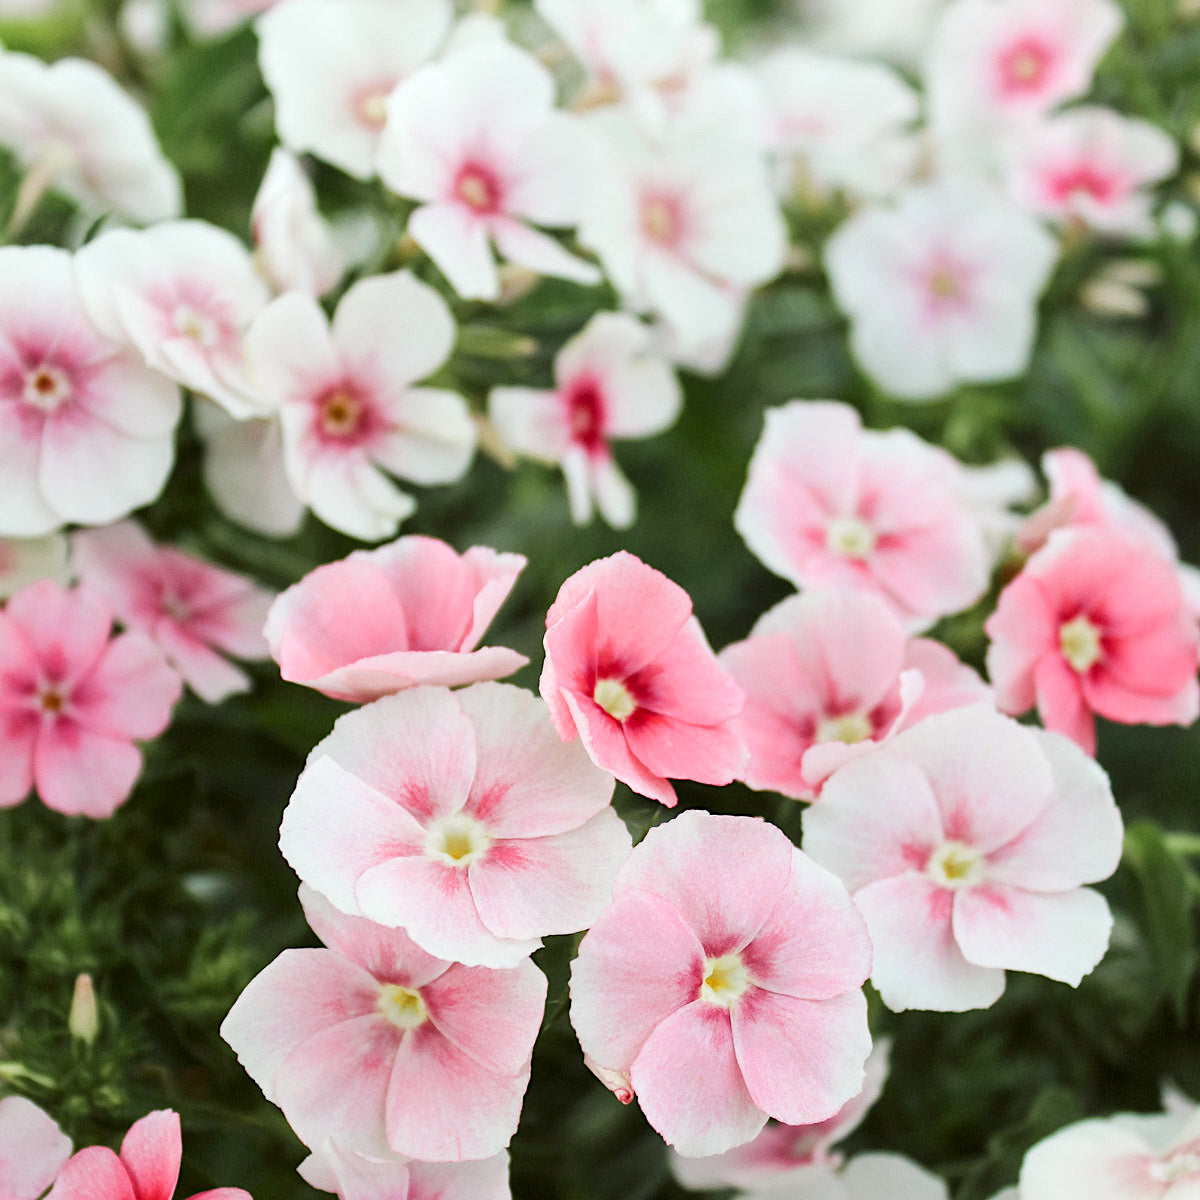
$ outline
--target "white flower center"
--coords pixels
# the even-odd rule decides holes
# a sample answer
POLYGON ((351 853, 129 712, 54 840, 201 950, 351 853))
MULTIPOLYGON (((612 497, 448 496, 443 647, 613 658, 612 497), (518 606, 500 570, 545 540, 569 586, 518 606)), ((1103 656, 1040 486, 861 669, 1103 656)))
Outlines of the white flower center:
POLYGON ((1060 626, 1060 646, 1063 657, 1076 672, 1083 673, 1087 671, 1099 661, 1102 656, 1102 639, 1100 631, 1087 617, 1080 616, 1060 626))
POLYGON ((182 305, 173 313, 173 324, 177 334, 193 341, 205 349, 210 349, 218 345, 221 339, 221 330, 217 321, 207 314, 189 305, 182 305))
POLYGON ((58 367, 43 364, 26 375, 23 392, 23 399, 25 403, 44 412, 52 412, 72 396, 72 388, 68 375, 58 367))
POLYGON ((418 991, 393 984, 383 984, 377 1003, 378 1010, 396 1027, 407 1030, 416 1028, 425 1023, 428 1017, 426 1004, 418 991))
POLYGON ((859 712, 853 712, 835 716, 828 716, 822 719, 817 728, 815 740, 819 743, 838 742, 849 744, 857 744, 870 738, 875 730, 873 724, 866 714, 859 712))
POLYGON ((865 521, 857 517, 839 517, 830 522, 826 535, 826 547, 835 553, 851 558, 864 559, 868 557, 875 547, 877 539, 876 533, 865 521))
POLYGON ((1166 1159, 1152 1163, 1148 1172, 1152 1180, 1161 1183, 1173 1183, 1192 1175, 1200 1173, 1200 1154, 1192 1152, 1179 1152, 1166 1159))
POLYGON ((947 841, 931 855, 926 865, 926 873, 940 886, 953 889, 973 886, 981 881, 985 873, 986 859, 978 850, 961 842, 947 841))
POLYGON ((451 866, 464 868, 485 855, 492 841, 482 824, 464 813, 457 813, 434 821, 427 829, 425 848, 426 855, 451 866))
POLYGON ((619 680, 611 678, 597 679, 594 690, 593 698, 596 704, 617 721, 624 722, 637 710, 637 704, 627 687, 619 680))
POLYGON ((698 998, 721 1007, 730 1008, 746 991, 751 984, 749 974, 740 956, 735 954, 705 959, 704 978, 700 988, 698 998))
POLYGON ((381 130, 387 122, 387 103, 394 85, 382 83, 367 88, 360 92, 353 104, 355 115, 360 124, 373 131, 381 130))

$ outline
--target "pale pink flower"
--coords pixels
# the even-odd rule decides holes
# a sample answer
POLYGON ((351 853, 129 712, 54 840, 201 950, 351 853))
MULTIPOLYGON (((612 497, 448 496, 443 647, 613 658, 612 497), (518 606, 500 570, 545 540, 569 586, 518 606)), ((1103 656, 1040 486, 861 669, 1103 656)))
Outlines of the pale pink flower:
POLYGON ((522 555, 498 553, 487 547, 475 546, 460 555, 444 542, 423 536, 408 536, 372 551, 355 551, 345 560, 320 566, 275 599, 264 630, 284 679, 314 688, 336 699, 364 703, 423 683, 451 687, 499 678, 515 672, 529 660, 504 646, 475 648, 528 561, 522 555))
POLYGON ((331 323, 313 297, 293 292, 272 301, 250 329, 245 345, 254 383, 264 401, 281 414, 285 465, 292 487, 325 524, 362 540, 375 540, 394 535, 400 522, 412 513, 416 505, 384 472, 424 485, 456 481, 468 470, 475 448, 475 429, 465 400, 455 392, 413 385, 442 367, 451 352, 457 330, 447 305, 433 289, 405 271, 359 280, 341 299, 331 323))
POLYGON ((398 1156, 382 1159, 345 1150, 328 1139, 297 1169, 301 1177, 318 1190, 336 1193, 343 1200, 511 1200, 508 1153, 503 1152, 481 1161, 456 1163, 426 1163, 398 1156))
POLYGON ((949 1190, 943 1180, 911 1160, 899 1155, 888 1153, 866 1153, 853 1158, 841 1168, 817 1167, 797 1179, 783 1192, 771 1188, 744 1193, 738 1200, 808 1200, 949 1200, 949 1190))
POLYGON ((260 67, 275 102, 275 120, 282 143, 294 152, 309 152, 362 180, 375 174, 375 159, 387 116, 387 101, 394 89, 437 53, 447 37, 453 16, 451 0, 353 0, 282 0, 257 21, 260 67))
POLYGON ((294 155, 278 147, 273 150, 269 165, 252 206, 252 226, 259 268, 277 291, 298 290, 320 297, 336 286, 345 271, 344 256, 334 240, 331 229, 318 210, 313 184, 294 155))
POLYGON ((631 309, 659 314, 674 330, 685 348, 722 338, 739 320, 743 293, 773 278, 783 266, 788 238, 760 150, 749 139, 724 129, 683 124, 661 139, 649 138, 630 117, 614 114, 595 118, 590 124, 599 139, 602 185, 595 188, 579 230, 580 242, 597 253, 608 277, 631 309))
POLYGON ((45 805, 65 814, 109 817, 127 798, 142 767, 142 756, 133 743, 155 738, 165 730, 181 690, 180 680, 154 644, 141 633, 125 633, 110 641, 112 618, 102 597, 84 586, 67 591, 51 581, 40 581, 15 594, 0 615, 0 730, 5 744, 0 760, 0 808, 19 804, 34 786, 45 805))
POLYGON ((72 1152, 72 1143, 50 1116, 29 1100, 15 1095, 0 1099, 0 1200, 38 1200, 51 1185, 72 1152))
POLYGON ((505 1148, 516 1129, 530 1072, 530 1057, 544 1011, 547 980, 528 958, 506 970, 471 967, 434 958, 419 948, 404 932, 343 914, 318 895, 302 887, 301 898, 309 924, 329 949, 289 949, 250 982, 221 1025, 221 1034, 268 1099, 279 1106, 301 1140, 314 1148, 331 1139, 343 1150, 385 1160, 395 1153, 437 1162, 490 1159, 505 1148))
POLYGON ((67 58, 50 65, 30 55, 0 50, 0 144, 13 151, 26 173, 31 194, 46 186, 58 189, 88 209, 99 212, 112 211, 137 223, 161 220, 178 215, 182 202, 179 175, 163 156, 144 110, 100 67, 83 59, 67 58))
POLYGON ((503 443, 516 452, 561 465, 567 484, 571 515, 577 525, 590 522, 594 504, 606 522, 617 528, 629 528, 636 516, 636 495, 614 460, 609 440, 649 437, 672 426, 683 402, 680 385, 670 364, 652 352, 652 332, 635 318, 619 313, 599 313, 562 348, 554 363, 555 390, 497 387, 489 396, 489 417, 503 443))
POLYGON ((64 586, 70 581, 71 572, 68 560, 69 544, 65 534, 55 533, 43 537, 30 539, 0 538, 0 600, 6 599, 25 586, 42 579, 50 579, 64 586))
POLYGON ((184 0, 180 8, 181 15, 195 37, 202 38, 216 38, 243 24, 272 6, 279 0, 184 0))
POLYGON ((932 716, 835 772, 825 784, 820 802, 804 813, 804 845, 809 855, 843 879, 866 921, 875 950, 872 980, 888 1008, 958 1011, 991 1006, 1005 990, 1005 969, 1028 971, 1076 986, 1096 965, 1106 951, 1113 922, 1105 898, 1083 884, 1102 881, 1117 868, 1124 830, 1104 771, 1066 738, 1022 726, 980 704, 932 716))
POLYGON ((314 749, 282 818, 280 849, 302 880, 345 912, 402 929, 425 951, 472 965, 510 967, 540 947, 542 936, 575 932, 588 926, 607 903, 614 878, 629 855, 632 842, 621 820, 610 806, 613 778, 592 764, 581 746, 560 742, 541 701, 520 688, 485 682, 456 693, 438 688, 415 689, 385 698, 340 718, 331 734, 314 749))
POLYGON ((759 819, 690 811, 649 831, 617 879, 611 904, 585 936, 572 969, 570 1016, 584 1052, 610 1070, 627 1071, 647 1121, 682 1155, 714 1155, 753 1139, 771 1116, 794 1125, 826 1120, 862 1089, 870 1040, 861 985, 870 968, 870 946, 863 924, 840 883, 794 847, 779 830, 759 819))
POLYGON ((846 404, 821 401, 795 401, 767 412, 764 432, 755 449, 733 522, 749 548, 769 569, 801 588, 855 587, 883 595, 910 629, 926 628, 940 617, 968 608, 984 594, 989 583, 991 551, 976 507, 967 500, 964 469, 952 456, 901 428, 884 431, 863 430, 858 413, 846 404))
MULTIPOLYGON (((172 1200, 178 1180, 182 1156, 182 1141, 179 1115, 171 1110, 159 1110, 148 1114, 131 1126, 122 1143, 119 1156, 105 1146, 91 1146, 77 1152, 64 1166, 46 1200, 172 1200)), ((251 1200, 250 1195, 241 1188, 222 1187, 193 1195, 189 1200, 251 1200)))
POLYGON ((749 786, 807 800, 814 799, 826 777, 845 762, 933 713, 991 698, 987 686, 947 648, 929 639, 909 639, 893 608, 880 597, 864 591, 843 589, 809 592, 783 600, 759 619, 747 640, 728 646, 719 660, 746 692, 746 705, 735 724, 750 752, 741 776, 749 786))
POLYGON ((842 224, 826 245, 825 260, 835 300, 851 321, 851 345, 860 366, 885 390, 899 399, 922 400, 938 396, 960 383, 1002 380, 1021 374, 1028 366, 1036 334, 1037 302, 1058 258, 1058 242, 1032 217, 998 194, 960 182, 923 185, 902 191, 893 205, 864 207, 842 224))
POLYGON ((217 651, 242 659, 261 660, 268 657, 268 646, 261 630, 274 595, 244 576, 217 567, 168 546, 156 545, 134 520, 73 535, 73 559, 80 581, 103 596, 125 628, 149 635, 192 691, 211 704, 251 688, 251 679, 217 651))
POLYGON ((174 433, 181 411, 178 389, 95 328, 81 307, 68 252, 47 246, 0 247, 0 478, 0 533, 25 537, 42 535, 70 522, 92 525, 111 521, 156 498, 174 462, 174 433))
POLYGON ((589 185, 587 142, 577 119, 555 110, 554 78, 535 58, 505 41, 486 39, 471 42, 417 73, 390 97, 378 158, 379 175, 393 191, 421 202, 409 220, 408 233, 427 252, 461 297, 495 299, 500 291, 491 242, 507 260, 534 271, 592 285, 600 280, 599 271, 532 226, 573 227, 579 222, 589 185))
POLYGON ((692 610, 692 601, 684 589, 628 552, 623 551, 585 566, 565 581, 546 617, 545 660, 539 686, 559 735, 566 742, 578 736, 593 761, 641 794, 674 808, 678 799, 668 777, 721 785, 737 778, 746 750, 732 723, 744 704, 744 693, 717 661, 692 610))
POLYGON ((76 256, 76 274, 84 304, 94 323, 112 339, 134 346, 148 364, 191 390, 213 399, 236 417, 258 415, 246 375, 241 338, 270 295, 244 245, 228 232, 200 220, 166 222, 144 231, 110 230, 83 247, 76 256))
POLYGON ((1102 526, 1057 530, 1002 593, 986 628, 989 636, 988 669, 1000 709, 1018 715, 1037 705, 1044 726, 1071 738, 1091 754, 1096 749, 1093 713, 1124 724, 1191 725, 1200 715, 1200 688, 1196 678, 1200 655, 1200 637, 1181 586, 1176 564, 1146 542, 1102 526))
POLYGON ((947 0, 854 0, 853 4, 841 0, 803 0, 803 13, 816 25, 811 34, 816 45, 828 52, 897 61, 907 65, 915 65, 926 50, 931 29, 947 0))

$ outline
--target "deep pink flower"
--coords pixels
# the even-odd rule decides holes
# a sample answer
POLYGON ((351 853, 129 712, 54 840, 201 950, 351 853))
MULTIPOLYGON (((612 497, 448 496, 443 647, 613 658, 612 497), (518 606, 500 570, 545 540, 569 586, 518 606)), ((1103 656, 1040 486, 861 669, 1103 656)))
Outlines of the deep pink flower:
MULTIPOLYGON (((135 1123, 124 1137, 119 1156, 106 1147, 94 1146, 79 1151, 64 1166, 46 1200, 172 1200, 178 1180, 182 1154, 180 1118, 172 1109, 152 1112, 135 1123)), ((189 1200, 251 1200, 250 1194, 239 1188, 223 1187, 194 1195, 189 1200)))
POLYGON ((585 566, 565 582, 547 615, 546 654, 540 686, 559 736, 568 742, 578 736, 594 761, 638 792, 673 808, 678 799, 668 777, 725 785, 738 775, 746 749, 731 723, 744 704, 743 691, 718 664, 692 611, 691 599, 681 587, 631 554, 623 551, 585 566))
POLYGON ((1200 715, 1200 687, 1197 683, 1200 638, 1180 584, 1176 565, 1143 540, 1129 538, 1110 526, 1057 530, 1004 591, 986 627, 989 636, 988 669, 1001 709, 1019 715, 1036 705, 1045 727, 1070 737, 1091 754, 1095 749, 1094 713, 1124 724, 1189 725, 1200 715))
POLYGON ((101 593, 125 628, 146 633, 160 648, 188 686, 208 703, 218 703, 233 693, 248 691, 252 683, 247 675, 224 658, 217 650, 248 660, 266 659, 268 649, 261 628, 274 595, 245 577, 217 567, 170 547, 156 545, 133 520, 99 530, 77 533, 73 539, 73 559, 81 582, 101 593))
POLYGON ((758 819, 690 811, 650 831, 617 879, 613 902, 584 937, 571 974, 571 1019, 585 1054, 609 1070, 627 1072, 647 1120, 681 1155, 714 1155, 752 1139, 771 1116, 794 1125, 827 1120, 861 1089, 870 1042, 861 984, 870 970, 870 942, 842 884, 795 848, 779 830, 758 819))
POLYGON ((53 1119, 35 1104, 24 1098, 15 1095, 0 1099, 0 1200, 38 1200, 50 1186, 72 1153, 72 1143, 53 1119))
POLYGON ((428 1163, 397 1156, 385 1159, 347 1151, 331 1141, 325 1141, 297 1168, 301 1177, 318 1190, 337 1193, 343 1200, 511 1200, 508 1153, 503 1152, 481 1161, 456 1163, 428 1163))
POLYGON ((517 1126, 546 995, 546 979, 528 958, 509 970, 466 967, 429 956, 402 932, 340 913, 319 896, 302 887, 301 897, 310 926, 330 949, 287 949, 249 984, 224 1021, 220 1032, 269 1099, 280 1107, 302 1141, 314 1147, 331 1138, 346 1150, 386 1159, 394 1153, 440 1162, 490 1158, 506 1146, 517 1126))
POLYGON ((373 551, 355 551, 345 560, 320 566, 279 596, 267 617, 266 636, 284 679, 314 688, 334 698, 362 703, 421 684, 457 686, 509 675, 527 663, 527 658, 505 647, 475 647, 527 563, 524 557, 475 546, 460 555, 444 542, 423 536, 408 536, 373 551))
POLYGON ((127 633, 110 640, 112 618, 101 596, 84 586, 67 591, 51 581, 41 581, 19 591, 0 614, 0 734, 4 752, 0 756, 0 807, 18 804, 34 786, 44 803, 63 814, 108 817, 126 800, 142 767, 142 757, 133 742, 157 737, 166 727, 181 690, 180 680, 151 640, 141 633, 127 633))

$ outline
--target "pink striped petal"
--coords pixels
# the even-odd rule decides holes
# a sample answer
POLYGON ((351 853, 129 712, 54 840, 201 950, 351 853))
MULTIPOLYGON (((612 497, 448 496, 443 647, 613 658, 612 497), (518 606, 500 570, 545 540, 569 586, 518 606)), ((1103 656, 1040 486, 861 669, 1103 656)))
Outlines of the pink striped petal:
POLYGON ((172 1110, 158 1110, 138 1120, 128 1131, 122 1143, 120 1157, 133 1183, 138 1200, 171 1200, 177 1183, 182 1157, 182 1135, 179 1115, 172 1110))
POLYGON ((719 786, 732 782, 742 770, 746 757, 746 748, 732 722, 714 726, 690 724, 675 718, 640 709, 625 725, 626 739, 631 753, 649 771, 664 777, 688 779, 719 786))

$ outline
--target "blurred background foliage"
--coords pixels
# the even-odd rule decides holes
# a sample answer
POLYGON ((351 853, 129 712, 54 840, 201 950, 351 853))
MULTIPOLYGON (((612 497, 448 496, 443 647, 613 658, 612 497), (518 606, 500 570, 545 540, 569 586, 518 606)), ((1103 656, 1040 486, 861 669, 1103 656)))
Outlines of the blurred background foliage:
MULTIPOLYGON (((184 1118, 185 1163, 180 1195, 219 1185, 244 1185, 260 1200, 315 1197, 292 1172, 304 1151, 219 1038, 216 1028, 244 984, 284 947, 311 943, 276 843, 279 817, 307 753, 344 707, 280 680, 270 663, 255 669, 255 692, 212 709, 187 696, 166 736, 148 748, 146 772, 131 801, 107 823, 65 819, 33 802, 0 815, 0 1083, 45 1105, 80 1144, 115 1139, 148 1109, 172 1105, 184 1118), (76 974, 93 974, 102 1010, 99 1036, 91 1047, 70 1038, 66 1020, 76 974)), ((1044 302, 1037 353, 1027 377, 1003 386, 967 388, 931 406, 890 403, 856 371, 818 266, 820 244, 840 213, 806 208, 792 212, 798 264, 754 300, 736 358, 719 379, 685 376, 687 403, 678 427, 656 440, 617 448, 641 498, 640 522, 628 533, 570 526, 561 477, 534 464, 509 470, 483 455, 460 486, 426 490, 407 530, 527 554, 530 564, 487 638, 531 656, 517 682, 536 689, 545 611, 565 577, 593 558, 627 547, 686 587, 715 647, 745 636, 757 616, 791 589, 756 563, 730 523, 765 408, 795 397, 847 399, 877 428, 902 423, 973 463, 1016 453, 1033 463, 1048 446, 1075 444, 1172 526, 1186 560, 1200 562, 1200 257, 1194 242, 1169 238, 1133 247, 1073 240, 1044 302), (1146 311, 1129 317, 1098 312, 1083 301, 1090 281, 1133 260, 1146 311)), ((983 1200, 1014 1179, 1025 1148, 1061 1125, 1091 1113, 1155 1109, 1165 1080, 1200 1099, 1200 1006, 1194 921, 1200 857, 1200 731, 1102 728, 1099 749, 1129 827, 1124 864, 1105 889, 1118 915, 1111 953, 1076 993, 1042 978, 1015 976, 994 1008, 970 1015, 892 1014, 872 1002, 873 1028, 894 1038, 892 1080, 851 1147, 901 1150, 944 1174, 959 1200, 983 1200)), ((209 44, 189 43, 174 13, 167 54, 145 60, 124 43, 110 0, 82 0, 57 23, 0 28, 4 44, 52 57, 79 52, 104 62, 145 98, 166 151, 185 176, 189 212, 248 236, 248 212, 273 142, 271 106, 255 64, 255 36, 246 29, 209 44)), ((577 938, 555 938, 536 958, 551 979, 546 1024, 512 1157, 516 1200, 665 1200, 683 1195, 669 1180, 663 1145, 634 1107, 622 1108, 585 1070, 566 1017, 566 979, 577 938)), ((1130 26, 1098 76, 1097 99, 1166 127, 1184 146, 1184 166, 1167 194, 1194 206, 1200 196, 1200 14, 1187 16, 1175 0, 1125 0, 1130 26)), ((447 378, 481 407, 491 385, 546 385, 555 350, 612 296, 548 280, 502 310, 452 301, 465 332, 447 378)), ((177 468, 162 499, 142 516, 155 535, 281 587, 354 546, 313 520, 287 542, 266 541, 222 519, 200 485, 198 440, 184 429, 177 468)), ((403 208, 381 190, 318 167, 318 190, 328 214, 366 213, 387 236, 368 272, 399 265, 403 208)), ((798 12, 772 0, 709 0, 708 9, 735 53, 800 30, 798 12)), ((683 784, 683 805, 770 816, 798 840, 800 806, 775 796, 683 784)), ((45 201, 20 239, 75 244, 85 236, 67 205, 45 201)), ((969 662, 982 666, 982 622, 995 596, 937 631, 969 662)), ((617 804, 637 835, 668 814, 619 786, 617 804)), ((17 173, 0 163, 0 220, 14 201, 17 173)), ((418 257, 406 263, 444 290, 438 274, 418 257)))

